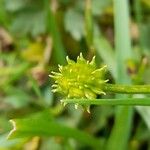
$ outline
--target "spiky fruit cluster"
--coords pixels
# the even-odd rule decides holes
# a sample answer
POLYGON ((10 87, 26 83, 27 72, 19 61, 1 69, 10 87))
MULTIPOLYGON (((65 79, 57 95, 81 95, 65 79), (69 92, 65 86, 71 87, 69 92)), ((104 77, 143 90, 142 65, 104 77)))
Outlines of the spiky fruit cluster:
POLYGON ((83 58, 82 53, 77 58, 77 62, 75 62, 67 57, 66 57, 68 64, 65 66, 60 66, 59 64, 59 72, 51 72, 53 73, 49 76, 51 77, 55 80, 55 84, 53 86, 52 84, 53 90, 53 92, 57 92, 61 93, 68 98, 85 98, 89 99, 96 98, 97 95, 101 94, 105 94, 105 92, 103 90, 103 85, 109 80, 105 80, 104 77, 104 75, 106 70, 106 66, 103 67, 99 69, 96 69, 95 57, 94 56, 91 62, 87 61, 83 58))

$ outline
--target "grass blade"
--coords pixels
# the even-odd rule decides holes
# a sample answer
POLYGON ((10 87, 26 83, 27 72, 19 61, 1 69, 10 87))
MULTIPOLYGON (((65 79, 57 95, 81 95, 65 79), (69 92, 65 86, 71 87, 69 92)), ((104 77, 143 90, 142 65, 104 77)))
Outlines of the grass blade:
MULTIPOLYGON (((117 78, 116 82, 122 84, 128 84, 131 82, 127 74, 127 67, 125 61, 126 63, 128 59, 131 58, 131 42, 129 32, 129 15, 128 0, 114 0, 114 7, 115 35, 116 56, 117 62, 117 78)), ((108 141, 107 146, 107 150, 123 150, 127 149, 128 139, 129 139, 132 121, 133 112, 133 108, 124 106, 120 107, 118 107, 116 111, 115 123, 108 141)), ((127 98, 127 96, 125 95, 118 95, 119 98, 127 98)))
POLYGON ((53 13, 50 7, 50 5, 49 0, 45 0, 45 5, 46 15, 47 25, 47 29, 48 33, 50 33, 52 37, 52 41, 54 49, 53 54, 55 58, 55 61, 60 64, 65 64, 66 60, 65 61, 66 53, 63 46, 59 32, 55 18, 53 13))

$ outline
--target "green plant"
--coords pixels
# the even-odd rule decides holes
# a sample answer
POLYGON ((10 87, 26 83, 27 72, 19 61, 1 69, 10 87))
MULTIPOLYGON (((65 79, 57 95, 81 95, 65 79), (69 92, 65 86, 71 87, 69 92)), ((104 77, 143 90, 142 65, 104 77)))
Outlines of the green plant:
POLYGON ((107 83, 109 79, 104 79, 105 72, 106 70, 106 66, 102 67, 103 68, 96 69, 96 65, 95 58, 94 56, 91 62, 87 61, 83 58, 82 53, 79 54, 81 55, 77 57, 77 62, 75 63, 72 59, 71 61, 68 57, 66 58, 68 63, 66 66, 60 66, 59 64, 59 72, 53 72, 53 70, 51 75, 48 76, 52 77, 55 81, 55 84, 52 85, 53 89, 53 92, 58 92, 62 94, 67 98, 65 99, 71 99, 72 97, 72 100, 62 100, 61 102, 65 104, 69 102, 70 101, 75 103, 75 108, 77 108, 79 104, 81 104, 85 107, 86 107, 87 111, 90 112, 89 108, 90 104, 98 104, 96 105, 104 104, 108 104, 107 101, 109 101, 110 106, 112 101, 112 105, 116 105, 120 104, 125 105, 150 105, 150 100, 148 99, 133 99, 127 98, 122 102, 121 103, 122 99, 111 100, 104 100, 104 102, 100 100, 97 103, 96 100, 97 95, 106 94, 106 92, 120 93, 129 94, 135 94, 142 93, 146 94, 150 93, 150 85, 125 85, 111 84, 107 83), (86 100, 90 99, 92 101, 91 102, 86 100), (74 100, 77 99, 79 100, 74 100))
POLYGON ((87 0, 83 1, 79 0, 74 1, 68 0, 27 0, 23 1, 19 0, 1 0, 0 3, 0 102, 0 150, 19 150, 23 149, 56 150, 129 150, 135 150, 150 149, 149 138, 150 140, 150 104, 149 91, 150 77, 150 61, 149 63, 150 49, 150 1, 146 0, 87 0), (71 70, 70 68, 75 68, 78 64, 75 60, 81 51, 87 60, 92 60, 93 55, 97 57, 91 62, 86 61, 83 57, 79 65, 82 71, 71 70), (60 71, 66 68, 70 71, 60 77, 61 72, 51 74, 54 78, 47 78, 52 70, 57 72, 58 64, 64 65, 59 67, 60 71), (71 86, 59 86, 67 80, 63 77, 78 79, 78 74, 80 74, 78 82, 74 81, 69 82, 71 86), (53 79, 60 80, 52 89, 53 79), (65 58, 68 54, 69 58, 69 63, 72 62, 69 67, 65 58), (52 91, 59 92, 63 95, 53 93, 52 91), (85 112, 82 110, 89 110, 91 114, 85 112), (65 105, 68 104, 65 108, 60 101, 65 105), (96 60, 95 65, 91 64, 96 60), (77 109, 79 110, 74 109, 74 104, 77 109), (93 78, 96 73, 97 77, 93 78))

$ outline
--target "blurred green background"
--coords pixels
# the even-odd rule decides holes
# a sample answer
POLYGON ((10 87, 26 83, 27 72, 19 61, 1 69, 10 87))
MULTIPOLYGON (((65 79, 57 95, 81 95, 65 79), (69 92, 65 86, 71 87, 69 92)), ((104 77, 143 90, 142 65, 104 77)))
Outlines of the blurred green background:
MULTIPOLYGON (((137 106, 130 108, 125 107, 103 106, 91 106, 91 115, 81 109, 75 110, 73 105, 69 105, 64 108, 60 103, 61 95, 51 93, 51 87, 53 80, 48 77, 51 71, 58 71, 58 64, 65 65, 67 55, 74 61, 81 51, 87 60, 91 60, 94 55, 96 55, 97 66, 108 65, 108 72, 106 77, 110 79, 110 83, 135 84, 150 84, 150 4, 149 0, 58 0, 0 0, 0 150, 91 150, 95 149, 120 150, 150 150, 150 107, 137 106), (20 132, 16 137, 21 135, 23 137, 7 140, 7 136, 12 127, 8 120, 18 117, 18 128, 29 131, 28 133, 20 132), (39 120, 31 124, 32 119, 39 120), (27 118, 22 122, 21 118, 27 118), (26 129, 23 125, 30 127, 26 129), (51 122, 51 116, 53 121, 51 122)), ((115 98, 116 94, 108 94, 105 96, 98 96, 98 98, 115 98)), ((145 97, 145 95, 134 95, 131 97, 145 97)))

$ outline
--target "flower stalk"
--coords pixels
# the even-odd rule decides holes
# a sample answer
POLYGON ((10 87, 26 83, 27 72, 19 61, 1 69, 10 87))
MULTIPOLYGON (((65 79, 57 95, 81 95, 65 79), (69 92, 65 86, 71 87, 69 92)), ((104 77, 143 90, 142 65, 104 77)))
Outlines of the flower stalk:
POLYGON ((69 103, 81 105, 86 105, 84 104, 88 105, 86 104, 91 105, 100 105, 111 106, 122 105, 127 106, 131 105, 129 106, 133 105, 132 106, 136 105, 141 106, 150 106, 150 98, 120 98, 116 99, 65 99, 61 100, 62 103, 69 104, 69 103))
POLYGON ((76 98, 81 100, 80 101, 76 101, 75 106, 76 110, 80 104, 89 112, 90 104, 107 104, 114 105, 112 104, 121 105, 150 105, 150 101, 146 102, 143 102, 140 98, 140 100, 136 99, 133 101, 129 100, 131 99, 126 99, 126 101, 122 102, 123 101, 119 99, 119 100, 115 99, 110 101, 111 100, 100 100, 96 99, 98 94, 99 95, 106 95, 107 92, 115 93, 130 94, 150 94, 150 85, 124 85, 112 84, 106 83, 110 80, 106 79, 105 78, 105 74, 107 66, 106 65, 98 69, 96 67, 95 57, 94 56, 91 62, 85 60, 83 57, 82 52, 77 58, 77 62, 71 60, 67 57, 66 59, 68 63, 66 66, 62 66, 58 65, 59 69, 59 72, 54 72, 49 76, 55 80, 55 84, 52 85, 53 89, 53 92, 58 92, 62 94, 67 100, 61 102, 65 105, 65 104, 70 101, 74 102, 76 98))
POLYGON ((103 86, 103 90, 106 92, 118 93, 127 94, 150 94, 150 85, 125 85, 111 84, 107 83, 103 86))

